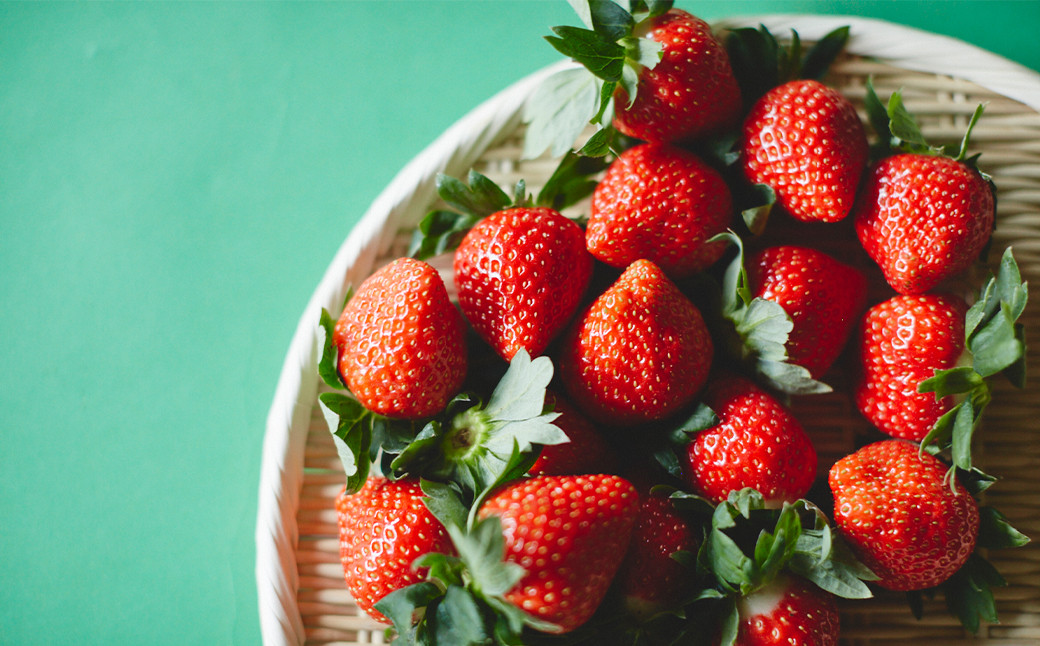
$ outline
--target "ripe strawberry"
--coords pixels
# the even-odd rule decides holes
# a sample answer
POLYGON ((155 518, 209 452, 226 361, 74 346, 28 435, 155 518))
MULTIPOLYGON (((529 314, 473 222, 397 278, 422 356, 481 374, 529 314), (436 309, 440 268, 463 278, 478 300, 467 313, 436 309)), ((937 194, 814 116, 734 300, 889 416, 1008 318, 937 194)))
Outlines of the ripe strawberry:
POLYGON ((778 246, 762 250, 751 261, 748 268, 751 295, 779 303, 792 319, 793 327, 786 344, 790 362, 804 367, 817 379, 826 373, 844 348, 866 300, 867 280, 859 271, 818 250, 796 246, 778 246))
POLYGON ((563 340, 559 368, 565 386, 573 401, 595 420, 609 424, 633 424, 666 418, 688 404, 705 383, 712 360, 713 344, 700 312, 652 261, 639 260, 628 267, 612 285, 579 315, 563 340))
POLYGON ((645 619, 665 610, 677 608, 692 589, 693 581, 691 570, 672 557, 678 552, 696 553, 700 544, 699 533, 676 509, 668 497, 649 493, 642 497, 630 545, 617 577, 617 583, 627 611, 635 617, 645 619))
POLYGON ((945 157, 916 154, 901 154, 886 158, 874 165, 867 178, 855 216, 856 232, 865 250, 880 267, 888 284, 900 294, 921 294, 963 271, 976 260, 989 239, 994 225, 994 202, 992 190, 978 171, 961 162, 945 157))
POLYGON ((480 510, 480 517, 499 516, 505 537, 505 559, 524 568, 523 578, 505 595, 506 599, 539 619, 557 625, 560 632, 569 632, 586 622, 596 610, 606 593, 627 549, 639 506, 639 497, 633 485, 618 476, 606 475, 582 476, 542 476, 513 482, 491 494, 480 510))
POLYGON ((856 345, 861 373, 854 391, 856 404, 861 413, 878 429, 894 437, 915 441, 922 441, 940 417, 953 406, 952 397, 937 398, 933 392, 918 393, 919 383, 934 376, 936 370, 945 370, 957 365, 965 349, 965 315, 967 306, 962 299, 949 295, 923 295, 919 296, 897 296, 871 307, 863 318, 856 345))
POLYGON ((868 159, 868 145, 865 131, 853 105, 837 91, 815 80, 802 79, 787 82, 769 91, 756 102, 745 120, 741 148, 743 172, 750 182, 769 186, 775 191, 777 201, 792 217, 803 221, 835 222, 847 217, 854 205, 857 187, 868 159))
POLYGON ((697 433, 687 447, 687 460, 683 466, 684 476, 694 490, 715 503, 725 501, 731 493, 749 487, 757 490, 769 503, 793 502, 807 493, 815 477, 817 462, 815 449, 801 425, 786 408, 766 392, 744 378, 727 375, 712 380, 704 400, 720 419, 717 425, 697 433))
POLYGON ((737 603, 740 621, 735 646, 786 646, 792 644, 807 646, 832 646, 838 643, 840 620, 836 602, 833 595, 797 576, 779 576, 769 584, 740 599, 737 603))
POLYGON ((614 450, 602 433, 573 405, 557 393, 547 391, 545 399, 545 409, 561 414, 552 422, 567 435, 568 441, 558 444, 544 446, 538 459, 528 472, 532 475, 574 475, 617 472, 618 462, 614 450))
POLYGON ((637 26, 632 36, 653 40, 661 46, 661 59, 651 68, 641 67, 635 99, 630 105, 629 93, 621 86, 616 92, 614 127, 623 134, 650 142, 669 142, 689 140, 719 131, 733 123, 740 110, 740 92, 725 48, 715 37, 706 22, 680 9, 672 9, 637 26))
POLYGON ((450 301, 442 279, 436 270, 425 262, 401 257, 379 270, 363 282, 345 307, 334 329, 333 340, 339 351, 338 369, 350 390, 367 409, 388 417, 414 419, 430 416, 440 411, 461 386, 466 373, 467 361, 463 319, 450 301))
POLYGON ((948 579, 967 561, 975 548, 980 520, 978 504, 956 477, 951 487, 949 468, 935 457, 921 451, 916 444, 899 440, 888 440, 871 444, 839 460, 830 470, 829 481, 834 497, 834 519, 839 530, 863 562, 879 577, 878 585, 891 590, 919 590, 936 586, 948 579))
POLYGON ((586 246, 596 258, 612 266, 623 268, 641 258, 653 261, 672 278, 680 278, 705 269, 716 262, 725 250, 725 242, 707 242, 710 238, 726 229, 732 217, 732 202, 729 190, 721 175, 689 151, 666 145, 644 144, 625 151, 610 166, 594 191, 586 234, 586 246))
POLYGON ((585 248, 582 231, 579 226, 553 209, 517 207, 496 212, 474 225, 460 243, 454 258, 455 281, 462 310, 476 331, 508 362, 521 347, 534 357, 541 354, 574 313, 591 277, 593 260, 585 248))
POLYGON ((425 579, 425 571, 412 568, 413 561, 424 554, 435 552, 448 554, 453 552, 452 544, 444 527, 429 511, 421 500, 423 494, 417 480, 390 481, 382 477, 372 476, 358 492, 352 495, 340 494, 336 501, 339 529, 340 551, 347 587, 358 606, 378 622, 390 623, 386 617, 372 606, 389 593, 425 579))

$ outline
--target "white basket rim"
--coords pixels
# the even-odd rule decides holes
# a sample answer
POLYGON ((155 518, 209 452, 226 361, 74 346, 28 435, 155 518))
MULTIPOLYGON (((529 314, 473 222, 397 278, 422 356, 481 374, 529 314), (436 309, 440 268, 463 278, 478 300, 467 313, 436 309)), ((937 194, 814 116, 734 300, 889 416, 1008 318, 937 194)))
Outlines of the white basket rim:
MULTIPOLYGON (((303 449, 309 424, 310 410, 318 389, 317 362, 324 339, 317 320, 322 307, 329 309, 342 301, 343 276, 392 214, 425 208, 435 193, 433 180, 438 171, 456 175, 463 174, 506 127, 518 123, 525 98, 545 77, 570 63, 562 62, 540 70, 512 84, 464 116, 406 165, 380 194, 341 245, 309 301, 291 341, 268 415, 261 462, 256 533, 256 577, 262 639, 265 644, 302 644, 304 631, 296 598, 298 580, 294 553, 298 534, 296 515, 303 470, 303 449)), ((875 58, 903 69, 958 77, 1025 104, 1040 113, 1040 73, 961 40, 881 20, 850 16, 801 14, 772 14, 733 17, 715 22, 722 27, 756 27, 761 23, 781 37, 795 28, 804 40, 816 40, 838 26, 850 25, 851 35, 847 52, 875 58)))

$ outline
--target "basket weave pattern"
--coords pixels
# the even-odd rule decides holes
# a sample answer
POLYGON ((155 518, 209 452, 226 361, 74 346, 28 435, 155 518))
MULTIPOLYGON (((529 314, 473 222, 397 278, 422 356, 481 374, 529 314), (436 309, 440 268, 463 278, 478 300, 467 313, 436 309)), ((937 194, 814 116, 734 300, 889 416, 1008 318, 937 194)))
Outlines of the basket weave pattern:
MULTIPOLYGON (((976 460, 982 469, 1002 479, 987 492, 988 502, 1006 514, 1013 526, 1035 539, 1029 546, 987 555, 1010 584, 995 591, 1001 624, 983 627, 976 638, 966 634, 946 611, 941 598, 926 602, 924 619, 913 619, 901 594, 882 593, 868 601, 842 602, 842 645, 867 646, 917 643, 1018 645, 1040 644, 1040 495, 1040 443, 1035 440, 1040 427, 1040 355, 1040 343, 1034 339, 1029 350, 1027 390, 1021 393, 999 379, 994 379, 994 398, 975 441, 976 460)), ((998 187, 997 224, 990 261, 997 261, 1002 248, 1013 245, 1022 274, 1033 286, 1040 286, 1040 112, 969 81, 896 67, 860 56, 846 56, 835 65, 828 80, 861 108, 867 79, 871 77, 882 100, 899 88, 910 111, 918 118, 926 136, 932 142, 959 142, 972 112, 980 102, 988 106, 973 134, 971 152, 982 152, 980 166, 992 175, 998 187)), ((367 644, 384 642, 383 628, 360 613, 344 587, 333 500, 343 485, 343 473, 324 418, 314 398, 310 405, 310 422, 303 451, 303 473, 296 513, 296 601, 307 644, 367 644)), ((819 477, 824 478, 832 462, 879 435, 856 412, 838 373, 834 394, 799 398, 792 407, 814 441, 820 458, 819 477)), ((513 120, 471 166, 505 186, 523 178, 535 193, 556 166, 552 159, 521 160, 523 127, 513 120)), ((419 211, 413 210, 401 220, 392 212, 380 231, 369 240, 343 278, 343 284, 355 284, 383 264, 403 254, 419 211)), ((1022 318, 1028 330, 1040 329, 1040 299, 1034 298, 1022 318)), ((874 269, 873 301, 892 294, 874 269)), ((445 263, 445 277, 450 283, 450 264, 445 263)))

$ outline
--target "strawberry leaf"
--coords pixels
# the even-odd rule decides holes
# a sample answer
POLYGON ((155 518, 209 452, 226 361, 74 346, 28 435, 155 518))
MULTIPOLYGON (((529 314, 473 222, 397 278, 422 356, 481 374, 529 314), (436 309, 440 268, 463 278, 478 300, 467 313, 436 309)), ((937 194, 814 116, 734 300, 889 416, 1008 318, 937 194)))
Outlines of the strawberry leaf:
POLYGON ((589 0, 592 29, 597 33, 615 42, 629 35, 635 23, 632 15, 619 4, 611 0, 589 0))
MULTIPOLYGON (((560 210, 572 205, 591 195, 598 182, 594 177, 608 166, 608 160, 600 155, 577 154, 572 151, 567 151, 535 200, 537 204, 560 210)), ((609 131, 604 129, 597 132, 593 138, 609 131)))
POLYGON ((427 607, 435 600, 443 596, 444 592, 438 585, 430 581, 423 581, 396 590, 386 595, 374 604, 374 608, 390 619, 398 636, 394 642, 407 646, 415 644, 415 631, 412 624, 413 617, 417 610, 427 607))
POLYGON ((980 523, 977 546, 986 549, 1003 549, 1021 547, 1029 543, 1031 539, 1010 525, 1006 517, 993 507, 985 506, 979 508, 980 516, 980 523))
POLYGON ((821 80, 837 57, 845 48, 849 40, 850 26, 842 26, 831 31, 813 45, 808 51, 801 65, 800 78, 821 80))
POLYGON ((318 372, 324 383, 330 387, 341 390, 346 390, 347 386, 343 381, 338 369, 338 350, 333 341, 334 330, 336 322, 325 308, 322 308, 320 319, 320 328, 323 334, 322 353, 318 366, 318 372))
POLYGON ((462 587, 450 586, 446 591, 442 602, 437 605, 434 615, 436 643, 451 644, 482 644, 490 642, 490 635, 486 625, 484 613, 471 593, 462 587))
POLYGON ((625 48, 607 35, 599 33, 593 30, 569 26, 556 26, 551 29, 557 36, 547 36, 546 40, 562 54, 578 62, 595 76, 605 81, 620 81, 624 66, 625 48))
POLYGON ((749 199, 752 205, 742 209, 741 214, 743 221, 751 234, 758 236, 764 232, 773 207, 776 203, 776 192, 771 186, 764 184, 755 184, 747 191, 749 199))
POLYGON ((596 115, 601 115, 609 97, 602 101, 601 92, 602 82, 584 68, 562 70, 548 77, 531 95, 524 107, 523 119, 528 125, 525 137, 523 158, 528 159, 536 158, 548 149, 551 157, 558 157, 571 150, 578 138, 596 115))
POLYGON ((424 496, 421 501, 439 522, 446 527, 454 526, 462 528, 466 528, 469 511, 462 499, 462 493, 453 484, 420 479, 420 486, 424 496))
POLYGON ((968 560, 963 567, 941 586, 943 590, 949 612, 957 617, 965 628, 973 634, 979 632, 980 620, 992 623, 998 622, 995 602, 991 587, 1007 585, 1006 581, 988 561, 975 553, 968 560))
POLYGON ((474 589, 484 596, 501 596, 510 590, 523 576, 525 571, 519 564, 504 561, 505 543, 500 519, 494 515, 477 522, 470 531, 453 525, 446 526, 461 560, 466 566, 474 589))
POLYGON ((424 260, 439 255, 457 247, 466 232, 480 220, 476 216, 443 210, 435 210, 428 213, 420 222, 413 234, 411 244, 408 251, 408 255, 419 260, 424 260))
POLYGON ((369 452, 372 436, 372 419, 374 414, 367 410, 353 397, 344 393, 321 393, 319 400, 345 473, 347 477, 346 489, 348 494, 356 493, 364 484, 369 474, 371 463, 369 452))

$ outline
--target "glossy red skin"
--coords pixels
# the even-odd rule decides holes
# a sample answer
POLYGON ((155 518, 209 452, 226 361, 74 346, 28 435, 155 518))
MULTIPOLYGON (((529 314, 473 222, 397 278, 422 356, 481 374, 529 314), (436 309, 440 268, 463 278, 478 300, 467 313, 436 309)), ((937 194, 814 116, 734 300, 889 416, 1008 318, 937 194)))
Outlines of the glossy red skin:
POLYGON ((367 409, 387 417, 417 419, 437 414, 458 391, 466 375, 467 361, 464 320, 450 300, 440 274, 427 263, 409 258, 400 258, 380 269, 362 283, 347 304, 334 329, 333 341, 339 350, 338 369, 348 388, 367 409))
POLYGON ((857 187, 868 160, 868 144, 865 131, 853 105, 836 90, 814 80, 803 79, 788 82, 769 91, 758 100, 749 113, 743 128, 742 161, 745 177, 752 183, 766 184, 774 189, 778 204, 795 219, 810 222, 836 222, 848 216, 855 204, 857 187))
POLYGON ((740 624, 735 646, 835 646, 838 642, 840 626, 840 617, 834 596, 797 576, 781 576, 764 589, 739 602, 740 624), (771 611, 750 613, 749 608, 756 606, 755 594, 761 597, 778 595, 779 599, 771 611))
POLYGON ((888 284, 900 294, 922 294, 964 271, 976 260, 990 238, 994 226, 995 206, 993 192, 978 171, 950 158, 915 154, 900 154, 880 160, 871 169, 865 181, 855 212, 855 228, 863 248, 880 267, 888 284))
POLYGON ((694 491, 717 504, 727 499, 729 493, 747 487, 756 488, 768 502, 792 502, 805 496, 815 479, 817 456, 811 440, 790 411, 768 393, 742 377, 725 375, 712 379, 705 396, 705 401, 719 417, 719 424, 695 434, 687 449, 687 462, 683 466, 684 476, 694 491))
POLYGON ((666 418, 690 402, 707 380, 712 358, 713 344, 701 313, 652 262, 641 260, 629 266, 613 284, 579 315, 564 338, 558 364, 563 382, 571 399, 594 420, 611 425, 629 425, 666 418))
POLYGON ((586 245, 594 257, 611 266, 623 268, 640 259, 653 261, 672 278, 680 278, 708 268, 720 258, 726 247, 724 242, 706 242, 713 236, 726 230, 733 216, 732 198, 727 185, 720 174, 691 152, 669 145, 642 144, 625 151, 609 167, 594 191, 586 233, 586 245))
POLYGON ((574 314, 591 278, 593 261, 585 248, 583 231, 571 220, 550 208, 514 208, 495 213, 477 223, 466 235, 455 252, 454 271, 460 307, 475 330, 505 360, 511 360, 518 350, 524 349, 532 356, 541 355, 574 314))
POLYGON ((922 295, 918 296, 897 296, 871 307, 865 315, 857 333, 856 344, 859 374, 853 393, 857 408, 876 428, 893 437, 915 441, 922 440, 942 415, 952 407, 954 401, 949 397, 937 400, 934 393, 917 393, 919 382, 934 376, 935 371, 956 367, 964 351, 966 302, 952 295, 922 295))
POLYGON ((506 599, 540 619, 557 625, 560 632, 570 632, 587 621, 602 602, 627 549, 639 507, 639 497, 634 486, 619 476, 617 475, 542 476, 509 483, 490 496, 479 512, 482 518, 494 515, 500 517, 506 542, 505 559, 523 567, 527 572, 517 585, 505 595, 506 599))
POLYGON ((401 480, 394 482, 374 476, 354 495, 339 494, 336 501, 340 543, 340 555, 347 587, 358 607, 375 620, 389 625, 389 619, 373 608, 374 604, 389 593, 425 579, 425 570, 412 568, 415 558, 431 552, 454 554, 454 548, 446 531, 421 501, 422 493, 417 480, 401 480))
POLYGON ((741 103, 740 92, 724 46, 712 33, 707 23, 680 9, 673 9, 649 22, 645 33, 639 32, 634 36, 650 38, 662 45, 662 58, 654 67, 641 69, 635 103, 629 108, 629 97, 623 89, 616 91, 614 127, 630 137, 651 142, 674 142, 694 139, 720 130, 732 124, 740 113, 741 103))
POLYGON ((779 303, 792 318, 793 328, 788 338, 787 347, 790 362, 805 367, 816 380, 823 376, 842 352, 866 303, 867 281, 862 273, 818 250, 796 246, 778 246, 764 249, 753 257, 747 267, 752 295, 779 303))
POLYGON ((599 473, 616 473, 618 469, 618 458, 605 437, 597 427, 581 413, 579 409, 558 394, 550 391, 546 395, 546 409, 561 413, 553 422, 567 435, 569 441, 564 443, 544 446, 537 461, 527 472, 531 475, 575 475, 599 473))
POLYGON ((692 589, 693 575, 691 570, 673 558, 673 554, 682 551, 695 555, 699 547, 699 535, 675 508, 666 495, 643 495, 629 548, 617 577, 617 585, 629 612, 637 617, 648 618, 661 611, 678 607, 692 589))
POLYGON ((869 445, 838 461, 830 470, 829 481, 834 497, 834 520, 840 532, 864 564, 880 577, 876 584, 887 589, 903 591, 927 589, 943 583, 959 569, 974 551, 979 527, 979 513, 976 501, 958 481, 953 488, 947 480, 948 466, 929 454, 921 452, 917 444, 899 440, 886 440, 869 445))

